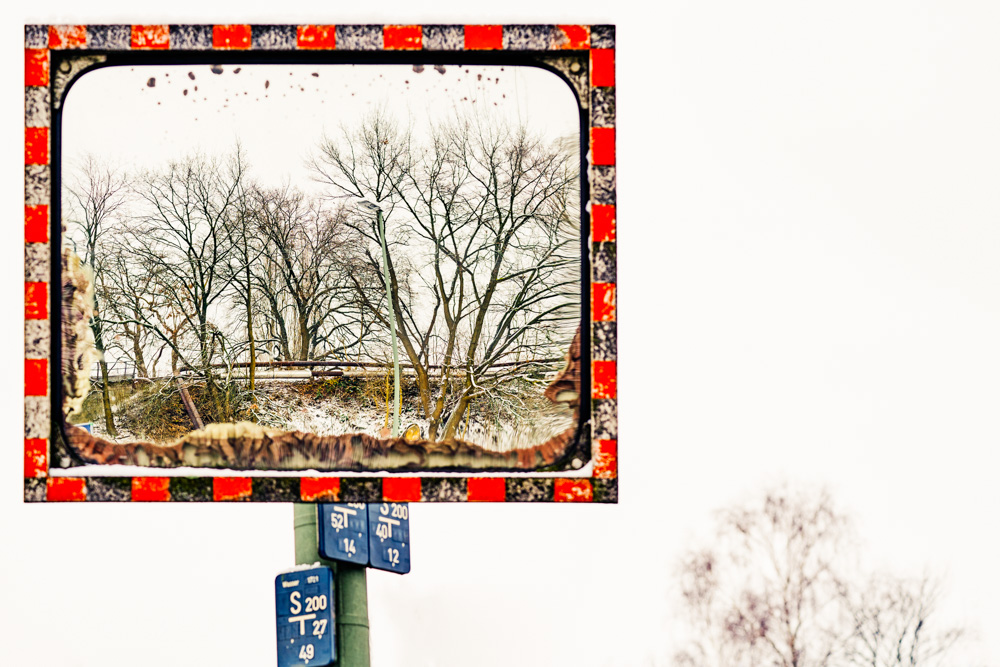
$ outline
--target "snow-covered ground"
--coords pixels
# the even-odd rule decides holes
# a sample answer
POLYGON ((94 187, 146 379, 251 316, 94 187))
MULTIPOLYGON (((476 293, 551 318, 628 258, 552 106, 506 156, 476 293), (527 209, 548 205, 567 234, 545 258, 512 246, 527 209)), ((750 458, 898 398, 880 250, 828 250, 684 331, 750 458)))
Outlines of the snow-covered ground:
MULTIPOLYGON (((385 404, 375 405, 363 399, 316 395, 302 389, 302 383, 295 381, 259 382, 255 395, 259 424, 283 430, 307 432, 319 435, 337 435, 349 433, 364 433, 377 438, 387 423, 385 404)), ((573 411, 563 405, 555 405, 539 399, 531 418, 504 422, 497 425, 494 420, 487 421, 475 413, 462 423, 456 435, 461 439, 489 450, 502 451, 538 444, 574 425, 573 411)), ((123 410, 140 398, 141 394, 135 394, 115 404, 115 414, 120 416, 116 425, 119 433, 114 439, 108 436, 102 420, 95 421, 92 426, 94 434, 121 443, 150 439, 140 434, 138 424, 130 422, 123 410)), ((415 399, 403 400, 400 418, 400 434, 413 424, 418 425, 422 437, 427 437, 429 421, 421 417, 415 399)))

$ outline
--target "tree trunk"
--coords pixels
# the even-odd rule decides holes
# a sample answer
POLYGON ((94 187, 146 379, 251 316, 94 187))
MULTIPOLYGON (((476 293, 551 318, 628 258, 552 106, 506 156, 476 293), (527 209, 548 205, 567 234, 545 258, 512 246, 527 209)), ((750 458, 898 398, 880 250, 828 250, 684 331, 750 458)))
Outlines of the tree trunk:
POLYGON ((451 351, 446 356, 440 372, 439 381, 438 395, 435 400, 433 413, 428 417, 429 421, 428 432, 434 434, 428 436, 428 440, 435 440, 438 432, 441 426, 441 417, 444 411, 448 395, 450 393, 451 365, 451 351))
POLYGON ((248 330, 250 336, 249 347, 250 360, 249 365, 249 389, 251 392, 255 391, 255 370, 256 366, 255 357, 256 350, 252 332, 252 324, 248 330))
POLYGON ((247 330, 249 345, 249 353, 250 357, 248 374, 249 376, 249 389, 252 393, 255 389, 255 368, 256 362, 254 333, 253 331, 251 282, 250 277, 249 262, 246 265, 246 280, 247 292, 246 296, 247 314, 247 330))
POLYGON ((110 398, 108 372, 106 361, 102 358, 99 363, 101 371, 103 384, 102 394, 106 429, 107 433, 115 438, 118 435, 113 418, 112 409, 110 398))
POLYGON ((285 321, 274 295, 270 293, 265 292, 265 297, 270 307, 272 323, 271 334, 272 339, 277 333, 278 343, 278 355, 269 354, 273 361, 275 356, 279 356, 286 360, 292 360, 285 321), (279 329, 275 333, 273 327, 275 323, 279 329))
POLYGON ((298 332, 298 348, 296 354, 298 360, 308 360, 309 356, 309 334, 307 317, 304 313, 300 311, 297 318, 298 332))
POLYGON ((204 424, 182 380, 175 373, 174 378, 179 389, 181 400, 192 423, 195 429, 199 430, 204 429, 204 424))
POLYGON ((145 361, 139 334, 139 328, 137 325, 134 335, 131 336, 133 344, 133 352, 135 360, 137 373, 138 377, 149 377, 149 374, 145 364, 145 361))
MULTIPOLYGON (((437 434, 440 428, 440 419, 443 412, 447 390, 446 385, 447 379, 444 373, 446 369, 442 368, 442 373, 439 380, 441 384, 437 398, 434 403, 433 411, 425 415, 428 420, 428 440, 433 441, 437 440, 437 434)), ((425 384, 429 384, 426 377, 426 373, 424 373, 425 384)), ((430 390, 428 385, 426 390, 429 397, 430 390)), ((420 377, 421 368, 418 372, 418 381, 420 377)), ((425 390, 421 386, 421 394, 425 390)))
POLYGON ((472 385, 467 382, 465 390, 460 397, 458 402, 444 426, 444 432, 442 440, 447 441, 454 439, 457 430, 465 413, 468 408, 471 397, 468 392, 472 385))
POLYGON ((226 421, 225 410, 219 388, 216 384, 214 375, 211 366, 212 353, 209 348, 208 322, 206 317, 201 316, 199 323, 200 330, 198 335, 200 352, 201 371, 204 375, 206 380, 206 398, 214 410, 215 421, 221 423, 226 421))
POLYGON ((102 396, 105 420, 105 427, 108 434, 114 437, 118 435, 114 422, 110 398, 107 364, 104 358, 104 349, 101 323, 98 318, 99 308, 97 297, 95 295, 94 300, 94 313, 91 322, 91 326, 94 336, 95 346, 101 356, 99 362, 99 366, 101 370, 103 386, 102 391, 102 396))
MULTIPOLYGON (((445 316, 449 330, 449 338, 439 377, 439 386, 433 414, 429 416, 429 422, 428 432, 434 434, 427 437, 431 440, 435 440, 440 424, 440 419, 443 412, 450 388, 450 380, 455 343, 457 322, 448 313, 446 304, 445 316)), ((461 308, 461 299, 458 306, 461 308)))
POLYGON ((477 316, 473 326, 466 356, 466 378, 464 387, 458 403, 446 423, 444 429, 443 440, 452 440, 471 399, 470 393, 474 386, 471 367, 483 330, 485 319, 491 304, 498 282, 498 277, 502 259, 506 247, 506 243, 503 249, 497 251, 489 282, 482 298, 477 316))

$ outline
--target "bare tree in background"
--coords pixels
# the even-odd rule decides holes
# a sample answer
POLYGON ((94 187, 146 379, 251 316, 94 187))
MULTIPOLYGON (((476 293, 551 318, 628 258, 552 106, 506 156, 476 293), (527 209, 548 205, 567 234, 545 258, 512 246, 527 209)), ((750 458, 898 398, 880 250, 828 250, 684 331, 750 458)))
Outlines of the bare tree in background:
POLYGON ((718 547, 688 555, 682 569, 682 595, 696 633, 695 641, 678 657, 678 664, 705 666, 780 665, 784 667, 820 667, 831 665, 842 639, 838 634, 840 615, 828 602, 838 599, 841 583, 834 567, 838 554, 846 545, 845 521, 834 512, 829 496, 795 497, 780 493, 767 493, 761 503, 729 510, 719 516, 718 547))
POLYGON ((517 414, 518 391, 504 391, 515 386, 523 367, 507 367, 503 372, 487 374, 496 364, 530 358, 540 353, 559 356, 578 319, 579 259, 577 207, 569 205, 578 191, 577 151, 544 144, 524 127, 512 128, 470 119, 450 127, 457 164, 468 169, 470 188, 462 194, 472 228, 466 234, 451 228, 438 237, 453 258, 462 257, 454 269, 463 274, 471 297, 466 343, 459 356, 460 382, 456 404, 443 428, 445 439, 453 436, 471 400, 482 396, 507 403, 513 414, 517 414), (562 334, 561 344, 552 344, 562 334))
POLYGON ((123 354, 134 361, 140 377, 152 378, 156 373, 164 352, 170 351, 169 369, 173 375, 177 375, 182 365, 193 368, 198 364, 186 351, 193 347, 187 341, 190 335, 188 316, 192 309, 192 304, 186 300, 177 301, 178 292, 171 287, 173 277, 160 266, 160 262, 132 249, 135 233, 131 222, 127 222, 120 228, 116 229, 110 240, 106 261, 105 299, 110 318, 106 318, 107 326, 129 342, 119 346, 123 354))
POLYGON ((253 192, 255 224, 253 231, 264 243, 255 280, 256 289, 264 296, 272 329, 277 332, 279 344, 286 358, 304 360, 338 355, 359 344, 365 333, 359 326, 360 314, 347 275, 355 249, 348 238, 343 209, 331 211, 318 202, 312 201, 296 190, 286 187, 278 189, 259 188, 253 192))
POLYGON ((146 350, 152 343, 153 333, 141 324, 145 314, 157 308, 158 304, 153 288, 155 284, 145 270, 122 242, 122 235, 119 229, 105 256, 104 302, 109 315, 108 327, 118 332, 127 341, 119 346, 122 353, 134 362, 138 376, 146 378, 151 377, 146 358, 146 350))
POLYGON ((847 592, 847 603, 854 628, 846 653, 850 665, 862 667, 907 667, 940 665, 947 664, 948 652, 964 635, 962 628, 943 627, 933 619, 941 596, 939 584, 926 576, 918 579, 908 580, 879 574, 871 577, 865 584, 847 592))
MULTIPOLYGON (((489 372, 499 364, 546 353, 558 357, 569 340, 579 313, 575 310, 579 286, 578 223, 569 204, 579 186, 575 154, 546 145, 522 128, 510 128, 488 119, 465 119, 437 130, 424 142, 403 131, 383 112, 377 112, 339 141, 326 140, 313 166, 322 181, 332 186, 335 195, 373 201, 382 209, 387 231, 389 289, 397 317, 398 339, 416 374, 421 410, 429 422, 429 439, 452 439, 471 400, 510 385, 511 378, 489 372), (435 396, 429 379, 431 365, 442 366, 435 396)), ((381 281, 381 257, 376 216, 359 209, 347 222, 367 242, 366 259, 367 275, 381 281)), ((387 316, 368 290, 357 290, 367 310, 387 329, 387 316)))
POLYGON ((928 579, 910 581, 883 574, 868 578, 858 576, 848 519, 836 512, 827 493, 792 493, 784 490, 767 492, 760 501, 720 513, 716 546, 687 554, 679 570, 682 602, 690 632, 688 644, 675 655, 675 664, 690 667, 847 667, 852 665, 929 667, 938 664, 962 633, 931 628, 928 622, 937 599, 936 586, 928 579))
POLYGON ((234 300, 243 312, 249 361, 248 366, 248 388, 252 393, 255 389, 256 373, 257 339, 254 326, 255 316, 254 279, 254 267, 261 259, 267 250, 266 246, 257 233, 258 203, 256 195, 257 188, 241 179, 237 189, 236 199, 225 221, 226 231, 232 244, 232 251, 224 268, 228 278, 234 300))
POLYGON ((126 203, 128 180, 124 173, 100 162, 97 158, 88 154, 64 188, 64 207, 70 240, 76 247, 77 254, 83 263, 90 266, 94 272, 95 290, 94 315, 90 324, 94 334, 95 344, 100 355, 99 361, 102 383, 102 393, 106 430, 112 437, 117 435, 110 399, 108 366, 104 355, 106 348, 105 338, 106 320, 101 309, 99 294, 107 294, 106 275, 103 255, 106 239, 113 221, 126 203))
POLYGON ((135 191, 141 202, 141 208, 130 229, 129 240, 134 255, 146 266, 166 302, 181 307, 177 309, 195 340, 194 358, 188 358, 176 340, 160 329, 150 316, 146 315, 141 324, 149 328, 189 366, 205 376, 209 397, 216 405, 216 414, 223 415, 226 411, 220 400, 211 366, 214 358, 226 348, 225 333, 210 319, 214 308, 228 292, 233 276, 228 269, 234 250, 234 238, 228 225, 238 204, 246 167, 242 154, 238 148, 222 162, 195 155, 169 164, 164 170, 146 173, 137 181, 135 191))

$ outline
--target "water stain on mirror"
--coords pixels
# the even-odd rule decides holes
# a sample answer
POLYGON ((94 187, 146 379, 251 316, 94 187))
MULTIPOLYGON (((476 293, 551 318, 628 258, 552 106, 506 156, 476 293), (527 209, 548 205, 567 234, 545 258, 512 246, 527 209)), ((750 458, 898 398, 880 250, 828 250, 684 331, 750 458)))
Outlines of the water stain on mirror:
POLYGON ((572 89, 556 74, 537 67, 481 65, 222 65, 113 66, 87 72, 72 85, 63 101, 61 142, 62 280, 62 401, 65 441, 82 463, 305 470, 464 469, 530 470, 558 463, 580 432, 582 263, 580 110, 572 89))

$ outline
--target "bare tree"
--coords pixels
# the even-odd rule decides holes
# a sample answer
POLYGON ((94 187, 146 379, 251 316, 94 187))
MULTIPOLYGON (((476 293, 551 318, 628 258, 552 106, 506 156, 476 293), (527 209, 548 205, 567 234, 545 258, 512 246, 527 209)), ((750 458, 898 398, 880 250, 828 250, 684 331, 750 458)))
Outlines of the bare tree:
POLYGON ((846 537, 843 519, 835 513, 829 498, 824 494, 816 498, 796 497, 781 493, 767 493, 761 503, 727 511, 719 519, 719 546, 689 555, 682 568, 682 595, 696 633, 693 643, 677 657, 683 665, 780 665, 784 667, 821 667, 831 665, 842 638, 838 636, 838 611, 829 607, 829 601, 837 599, 841 583, 833 565, 846 537))
POLYGON ((95 156, 88 155, 69 179, 64 189, 64 205, 70 241, 74 246, 83 263, 90 266, 94 272, 95 294, 94 314, 90 324, 94 335, 95 345, 100 355, 99 361, 102 383, 102 393, 106 430, 112 437, 117 435, 110 399, 108 366, 104 355, 106 348, 106 319, 101 311, 100 296, 107 294, 106 276, 103 253, 110 225, 126 203, 128 179, 124 173, 100 162, 95 156))
MULTIPOLYGON (((559 357, 578 320, 578 224, 569 194, 579 189, 574 154, 546 145, 522 128, 510 128, 489 119, 466 119, 434 131, 426 141, 400 130, 385 112, 378 112, 337 141, 327 140, 313 165, 320 179, 331 186, 335 195, 376 202, 383 212, 387 233, 389 286, 401 345, 416 374, 421 409, 430 423, 428 438, 452 439, 471 400, 512 385, 507 378, 490 372, 499 364, 542 352, 559 357), (436 396, 430 380, 430 366, 441 366, 436 396)), ((367 272, 351 272, 352 280, 364 275, 382 283, 377 217, 359 209, 347 222, 366 243, 367 272)), ((358 297, 383 328, 388 329, 388 317, 371 290, 358 284, 358 297)))
POLYGON ((138 377, 151 378, 151 367, 147 362, 147 351, 154 342, 153 332, 140 324, 148 311, 155 310, 159 306, 153 288, 155 284, 147 272, 123 241, 124 235, 120 229, 113 235, 105 255, 105 267, 103 285, 103 299, 108 315, 106 325, 117 334, 116 338, 125 340, 118 345, 119 352, 134 362, 138 377))
POLYGON ((940 597, 940 585, 927 575, 913 581, 877 573, 863 585, 845 593, 854 629, 846 653, 849 663, 861 667, 909 667, 939 665, 944 664, 950 650, 964 635, 963 629, 954 627, 942 628, 933 619, 940 597))
POLYGON ((232 289, 232 295, 237 303, 243 310, 249 360, 248 373, 248 388, 252 393, 255 389, 257 342, 254 325, 255 310, 253 270, 266 251, 266 246, 256 233, 257 203, 255 196, 256 189, 248 183, 240 182, 235 203, 226 219, 226 230, 232 243, 232 251, 225 269, 232 289))
POLYGON ((578 317, 579 263, 576 210, 569 205, 577 191, 576 152, 545 145, 523 127, 512 128, 475 119, 451 127, 457 165, 468 170, 470 187, 462 194, 471 229, 464 234, 452 228, 437 237, 437 244, 450 249, 451 258, 462 257, 454 271, 463 274, 471 296, 465 345, 459 358, 461 379, 455 406, 444 426, 444 438, 452 438, 470 401, 483 395, 503 399, 505 389, 512 386, 512 371, 489 373, 497 364, 540 353, 557 354, 561 345, 551 345, 551 337, 570 336, 578 317), (543 331, 547 345, 540 346, 537 334, 543 331))
POLYGON ((164 301, 174 307, 194 339, 194 356, 186 355, 178 339, 160 328, 149 312, 144 314, 140 323, 149 328, 189 367, 196 370, 206 378, 209 396, 216 404, 217 415, 226 412, 219 401, 211 364, 226 346, 225 333, 212 319, 229 289, 233 276, 228 269, 234 250, 234 239, 229 225, 238 204, 246 167, 242 154, 238 148, 223 162, 193 155, 179 162, 171 162, 164 170, 145 173, 136 183, 136 194, 143 204, 129 231, 129 242, 135 256, 146 266, 164 301))
POLYGON ((961 633, 954 630, 932 630, 928 623, 937 599, 937 589, 929 579, 910 581, 884 574, 861 578, 856 563, 849 521, 835 510, 826 492, 810 494, 783 490, 766 492, 761 501, 720 513, 716 546, 688 553, 680 568, 680 588, 690 634, 688 644, 675 655, 675 664, 691 667, 846 667, 850 665, 929 667, 953 646, 961 633))
POLYGON ((347 275, 355 251, 348 238, 343 209, 331 211, 318 202, 309 200, 299 191, 286 187, 279 189, 257 188, 252 194, 254 200, 255 232, 264 243, 255 280, 256 288, 263 296, 280 346, 286 358, 305 360, 339 354, 359 344, 365 333, 359 326, 360 314, 347 275))

